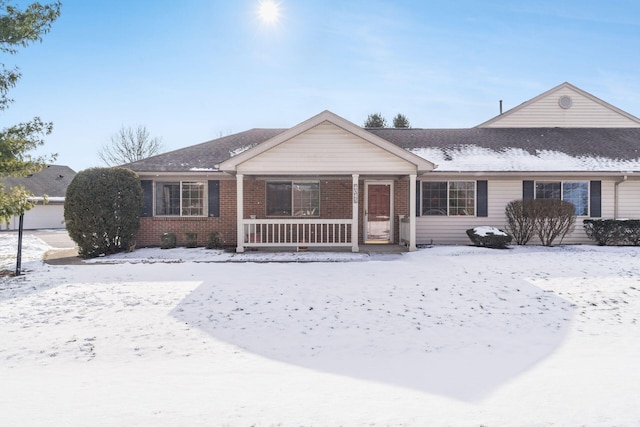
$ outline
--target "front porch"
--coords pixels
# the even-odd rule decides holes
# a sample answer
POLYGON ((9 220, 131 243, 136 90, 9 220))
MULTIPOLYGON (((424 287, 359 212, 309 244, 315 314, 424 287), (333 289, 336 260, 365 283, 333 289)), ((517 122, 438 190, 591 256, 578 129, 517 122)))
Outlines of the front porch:
POLYGON ((273 219, 243 219, 244 248, 251 249, 278 249, 293 248, 298 251, 303 250, 317 250, 344 251, 349 249, 353 252, 397 253, 408 251, 411 247, 410 220, 403 215, 399 215, 399 229, 400 233, 398 243, 378 244, 365 243, 354 245, 357 239, 352 232, 353 220, 316 220, 294 219, 285 220, 273 219))
POLYGON ((356 174, 350 176, 312 177, 299 175, 294 179, 279 177, 259 177, 236 174, 237 224, 237 243, 236 252, 241 253, 247 250, 261 249, 290 250, 349 250, 359 253, 362 245, 371 244, 369 248, 402 245, 410 250, 415 250, 415 233, 412 233, 411 220, 415 211, 414 200, 408 195, 415 193, 415 175, 390 179, 384 176, 373 177, 369 176, 363 178, 356 174), (273 216, 275 195, 268 190, 281 185, 294 193, 290 200, 296 200, 302 189, 312 187, 314 196, 311 203, 304 194, 301 198, 309 203, 303 209, 296 204, 287 212, 304 214, 279 217, 290 201, 273 216))
POLYGON ((402 242, 411 250, 416 250, 415 221, 417 176, 434 169, 434 164, 392 144, 329 112, 326 111, 278 135, 227 160, 218 166, 220 170, 236 177, 236 252, 242 253, 248 248, 321 248, 340 248, 359 253, 361 244, 376 243, 396 246, 402 242), (403 215, 408 220, 401 223, 399 215, 403 215))

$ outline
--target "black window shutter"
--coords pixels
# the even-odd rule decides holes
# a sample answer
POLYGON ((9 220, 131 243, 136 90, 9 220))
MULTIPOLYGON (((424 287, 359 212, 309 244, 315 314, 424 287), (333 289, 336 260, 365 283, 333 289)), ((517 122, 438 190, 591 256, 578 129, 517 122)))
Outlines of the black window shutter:
POLYGON ((477 183, 477 217, 488 217, 488 182, 485 180, 478 180, 477 183))
POLYGON ((601 217, 601 181, 590 181, 590 217, 601 217))
POLYGON ((142 217, 149 217, 153 216, 153 180, 142 180, 140 181, 143 193, 143 206, 140 215, 142 217))
POLYGON ((534 199, 534 181, 523 181, 523 200, 530 200, 534 199))
POLYGON ((420 205, 421 207, 421 181, 417 180, 416 183, 416 192, 415 196, 416 200, 416 205, 415 207, 416 211, 415 215, 419 218, 421 211, 420 205))
POLYGON ((208 183, 208 217, 220 217, 220 190, 219 186, 220 182, 219 180, 209 180, 208 183))

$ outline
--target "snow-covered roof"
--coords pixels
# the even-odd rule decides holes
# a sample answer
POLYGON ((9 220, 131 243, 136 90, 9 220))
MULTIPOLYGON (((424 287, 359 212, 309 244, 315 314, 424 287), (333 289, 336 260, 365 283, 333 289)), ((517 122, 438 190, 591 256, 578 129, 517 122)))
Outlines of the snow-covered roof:
MULTIPOLYGON (((458 129, 384 129, 366 129, 377 136, 436 164, 436 171, 459 171, 464 172, 487 171, 574 171, 578 172, 607 171, 640 171, 640 128, 480 128, 458 129)), ((247 131, 149 158, 124 166, 138 172, 182 172, 215 171, 218 164, 282 133, 286 129, 253 129, 247 131)))

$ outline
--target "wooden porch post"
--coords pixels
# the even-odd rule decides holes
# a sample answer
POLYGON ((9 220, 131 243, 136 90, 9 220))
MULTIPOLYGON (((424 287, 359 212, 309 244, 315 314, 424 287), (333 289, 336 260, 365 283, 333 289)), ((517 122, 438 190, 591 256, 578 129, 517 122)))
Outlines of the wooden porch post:
POLYGON ((236 175, 237 192, 236 196, 237 214, 237 247, 236 252, 240 253, 244 252, 244 235, 243 212, 243 202, 244 198, 243 191, 243 180, 244 176, 240 174, 236 175))
POLYGON ((352 245, 352 252, 359 252, 359 248, 358 244, 359 238, 359 211, 358 207, 359 191, 359 183, 358 185, 359 175, 354 173, 352 176, 352 225, 351 229, 352 245))
POLYGON ((409 176, 410 180, 409 191, 409 224, 410 230, 409 247, 409 251, 416 251, 416 202, 417 204, 416 195, 416 181, 417 175, 413 174, 409 176))

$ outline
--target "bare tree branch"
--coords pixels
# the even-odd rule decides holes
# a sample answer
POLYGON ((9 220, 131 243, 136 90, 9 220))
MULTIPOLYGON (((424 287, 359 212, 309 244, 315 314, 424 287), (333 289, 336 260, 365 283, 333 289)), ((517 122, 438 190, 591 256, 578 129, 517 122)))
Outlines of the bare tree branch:
POLYGON ((98 153, 98 157, 108 166, 116 166, 130 163, 150 157, 161 152, 162 148, 162 139, 157 137, 152 138, 146 127, 140 125, 135 128, 122 126, 118 132, 111 137, 110 143, 104 145, 98 153))

